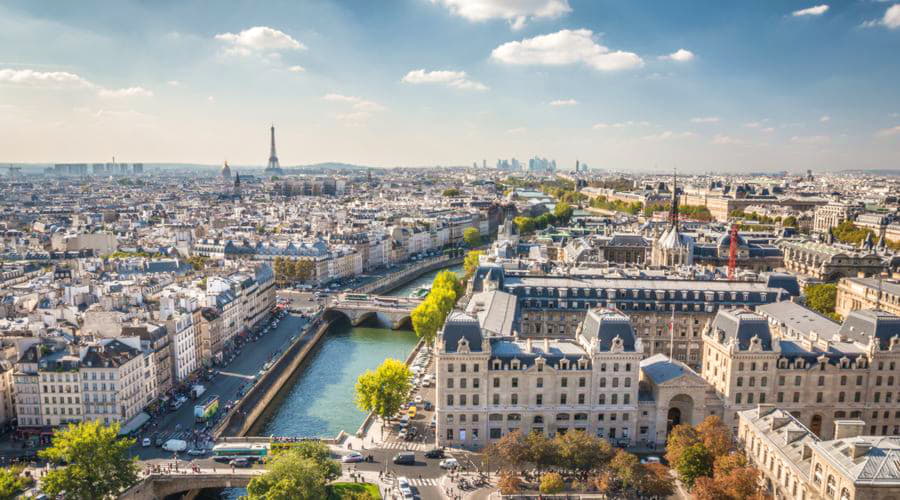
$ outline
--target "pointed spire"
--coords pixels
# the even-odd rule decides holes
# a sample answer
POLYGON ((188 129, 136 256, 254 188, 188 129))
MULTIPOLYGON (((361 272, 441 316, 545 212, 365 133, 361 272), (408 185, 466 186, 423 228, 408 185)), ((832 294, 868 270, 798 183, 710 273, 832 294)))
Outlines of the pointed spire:
POLYGON ((678 205, 677 182, 677 170, 673 170, 673 180, 672 197, 669 216, 671 225, 674 229, 678 230, 678 205))

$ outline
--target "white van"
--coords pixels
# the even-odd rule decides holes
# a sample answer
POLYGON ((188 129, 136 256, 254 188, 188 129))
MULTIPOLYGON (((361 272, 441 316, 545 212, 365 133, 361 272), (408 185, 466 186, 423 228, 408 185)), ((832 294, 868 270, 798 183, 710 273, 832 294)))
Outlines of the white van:
POLYGON ((174 439, 170 439, 163 444, 162 449, 166 451, 175 452, 179 452, 183 451, 187 449, 187 442, 183 440, 174 439))

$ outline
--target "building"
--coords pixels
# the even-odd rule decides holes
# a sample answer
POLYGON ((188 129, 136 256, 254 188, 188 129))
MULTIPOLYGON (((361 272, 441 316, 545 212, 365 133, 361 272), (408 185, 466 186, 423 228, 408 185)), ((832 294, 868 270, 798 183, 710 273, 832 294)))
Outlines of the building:
POLYGON ((80 349, 80 371, 84 407, 83 416, 84 420, 99 420, 107 424, 114 422, 126 423, 139 414, 145 406, 145 400, 143 396, 144 382, 143 357, 139 338, 122 338, 118 339, 101 339, 98 344, 86 346, 80 349))
POLYGON ((877 275, 889 269, 883 258, 874 252, 853 250, 826 243, 822 243, 811 241, 784 241, 780 244, 784 254, 784 265, 789 271, 818 280, 832 282, 844 277, 855 277, 860 275, 869 276, 877 275))
POLYGON ((838 420, 834 422, 835 432, 834 439, 822 440, 789 412, 772 404, 760 404, 755 408, 740 412, 738 436, 749 462, 761 472, 767 492, 777 499, 808 500, 838 499, 843 500, 885 500, 900 497, 900 474, 896 465, 900 455, 900 439, 893 437, 863 435, 865 424, 858 420, 838 420))
POLYGON ((679 228, 679 199, 677 185, 677 180, 674 180, 673 185, 669 217, 670 225, 658 239, 654 240, 651 252, 651 266, 661 267, 692 266, 694 257, 694 242, 693 238, 681 232, 679 228))
POLYGON ((758 314, 745 309, 721 310, 703 332, 703 377, 713 387, 725 403, 723 422, 737 429, 739 412, 753 408, 760 403, 772 403, 789 412, 820 438, 828 438, 834 435, 833 421, 848 418, 864 420, 870 435, 900 435, 900 412, 896 408, 900 379, 900 318, 880 311, 864 310, 851 312, 839 329, 811 311, 800 313, 799 306, 771 305, 759 308, 765 313, 758 314))
POLYGON ((624 444, 635 437, 638 401, 638 383, 642 348, 626 316, 613 311, 592 309, 575 339, 520 339, 513 337, 488 337, 484 335, 476 318, 460 312, 451 312, 436 341, 436 436, 438 446, 481 447, 511 431, 541 432, 551 436, 574 428, 624 444))
POLYGON ((786 287, 792 287, 777 275, 771 275, 766 282, 705 281, 682 279, 659 279, 609 278, 585 276, 542 276, 506 271, 501 266, 485 265, 478 269, 472 281, 473 293, 495 289, 517 296, 520 337, 571 338, 583 320, 587 310, 598 307, 614 308, 629 316, 638 336, 642 338, 645 358, 657 353, 669 355, 699 371, 702 345, 701 333, 707 320, 712 318, 720 308, 751 307, 787 299, 790 295, 786 287), (674 341, 674 349, 669 348, 674 341))
POLYGON ((900 282, 895 279, 861 278, 850 277, 842 279, 838 282, 836 300, 835 312, 845 318, 851 311, 861 309, 879 309, 900 317, 900 282))
POLYGON ((836 227, 846 220, 850 220, 858 210, 857 206, 845 203, 833 201, 815 208, 813 223, 813 230, 818 233, 824 234, 829 233, 832 228, 836 227))

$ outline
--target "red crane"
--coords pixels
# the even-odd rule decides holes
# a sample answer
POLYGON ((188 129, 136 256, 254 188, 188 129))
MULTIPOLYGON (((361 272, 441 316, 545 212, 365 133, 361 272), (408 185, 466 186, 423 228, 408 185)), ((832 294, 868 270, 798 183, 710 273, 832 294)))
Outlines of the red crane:
POLYGON ((728 280, 735 280, 735 272, 737 257, 738 226, 737 224, 733 224, 730 233, 730 242, 728 266, 728 280))

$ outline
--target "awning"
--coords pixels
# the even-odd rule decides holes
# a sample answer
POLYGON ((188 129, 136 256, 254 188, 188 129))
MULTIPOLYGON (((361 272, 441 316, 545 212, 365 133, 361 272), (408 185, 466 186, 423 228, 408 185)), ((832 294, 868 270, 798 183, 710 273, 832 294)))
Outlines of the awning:
POLYGON ((140 428, 150 420, 150 415, 145 412, 141 412, 134 417, 121 427, 119 433, 121 435, 126 435, 140 428))

